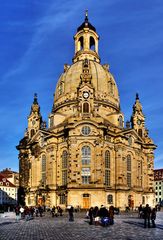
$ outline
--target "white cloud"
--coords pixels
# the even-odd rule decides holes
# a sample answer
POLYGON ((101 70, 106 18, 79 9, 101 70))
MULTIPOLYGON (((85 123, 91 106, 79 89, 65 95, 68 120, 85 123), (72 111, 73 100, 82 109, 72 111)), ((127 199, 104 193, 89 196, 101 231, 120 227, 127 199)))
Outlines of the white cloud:
POLYGON ((78 4, 71 5, 68 7, 69 4, 61 4, 60 2, 57 8, 56 3, 52 6, 51 5, 49 9, 46 13, 39 21, 34 24, 32 24, 32 27, 35 28, 34 33, 29 44, 27 49, 22 58, 15 64, 14 68, 10 69, 3 77, 2 82, 12 76, 22 72, 27 68, 31 58, 35 55, 34 51, 38 48, 41 43, 46 39, 48 34, 55 31, 57 29, 64 23, 66 23, 67 20, 72 18, 74 14, 78 9, 80 5, 78 4))

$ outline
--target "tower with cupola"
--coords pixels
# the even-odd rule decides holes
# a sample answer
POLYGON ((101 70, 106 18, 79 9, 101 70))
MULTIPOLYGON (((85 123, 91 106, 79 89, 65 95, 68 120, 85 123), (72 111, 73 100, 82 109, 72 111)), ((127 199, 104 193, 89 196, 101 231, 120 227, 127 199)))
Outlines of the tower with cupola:
POLYGON ((33 105, 32 103, 30 114, 28 117, 28 129, 27 129, 29 136, 29 138, 32 138, 35 134, 41 127, 42 121, 42 117, 40 111, 40 107, 38 103, 37 96, 36 92, 34 95, 33 105))

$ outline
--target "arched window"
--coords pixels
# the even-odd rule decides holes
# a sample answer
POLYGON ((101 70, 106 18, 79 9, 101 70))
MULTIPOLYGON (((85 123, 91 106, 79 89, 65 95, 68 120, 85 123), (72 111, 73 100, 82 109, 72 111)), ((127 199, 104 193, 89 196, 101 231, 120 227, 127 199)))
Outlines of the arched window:
POLYGON ((113 204, 113 195, 110 194, 107 196, 107 200, 108 204, 113 204))
POLYGON ((42 185, 44 186, 46 183, 46 155, 42 155, 42 163, 40 164, 42 164, 41 168, 42 172, 42 185))
POLYGON ((82 165, 89 165, 90 164, 91 154, 91 150, 89 146, 83 146, 82 149, 82 165))
POLYGON ((110 152, 107 150, 105 153, 105 184, 106 186, 110 186, 110 152))
POLYGON ((145 204, 145 196, 142 196, 142 204, 145 204))
POLYGON ((81 36, 78 41, 78 51, 83 49, 83 42, 84 44, 83 36, 81 36))
POLYGON ((138 134, 141 138, 142 136, 142 129, 139 129, 138 132, 138 134))
POLYGON ((134 202, 133 195, 129 195, 128 198, 128 206, 129 208, 133 208, 134 206, 134 202))
POLYGON ((86 102, 84 102, 83 105, 83 113, 89 113, 89 104, 86 102))
POLYGON ((131 156, 129 155, 127 155, 127 186, 130 187, 131 187, 131 156))
POLYGON ((107 82, 109 83, 108 84, 109 92, 112 96, 114 92, 114 86, 111 80, 107 82))
POLYGON ((54 116, 50 117, 49 122, 50 127, 53 127, 54 123, 54 118, 52 117, 54 116))
POLYGON ((59 197, 61 198, 59 198, 60 204, 66 204, 67 196, 63 193, 61 193, 59 197))
POLYGON ((120 115, 118 121, 119 119, 119 127, 121 127, 122 129, 123 125, 123 117, 121 116, 120 115))
POLYGON ((107 150, 105 153, 105 168, 110 168, 110 152, 107 150))
POLYGON ((60 96, 63 92, 63 88, 64 84, 63 82, 60 82, 58 89, 58 93, 60 96))
POLYGON ((131 156, 129 155, 127 155, 127 171, 131 171, 131 156))
POLYGON ((82 160, 82 165, 83 165, 81 173, 82 177, 82 183, 85 184, 89 184, 90 182, 90 168, 91 154, 91 150, 89 146, 83 146, 81 150, 82 160))
POLYGON ((138 183, 142 188, 142 161, 140 161, 142 160, 138 161, 138 177, 137 175, 138 179, 138 183))
POLYGON ((67 185, 67 173, 68 159, 68 154, 66 150, 64 150, 62 154, 62 185, 67 185))
POLYGON ((91 35, 90 40, 90 49, 94 51, 95 51, 95 41, 93 37, 91 35))
POLYGON ((33 130, 32 128, 30 134, 32 139, 33 135, 34 137, 35 132, 34 128, 33 130))

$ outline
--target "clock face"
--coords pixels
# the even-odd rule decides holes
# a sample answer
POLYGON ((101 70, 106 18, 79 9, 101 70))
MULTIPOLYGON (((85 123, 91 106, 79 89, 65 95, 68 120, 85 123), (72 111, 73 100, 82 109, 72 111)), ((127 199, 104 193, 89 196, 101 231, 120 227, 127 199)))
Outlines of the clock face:
POLYGON ((32 123, 33 126, 35 124, 35 120, 33 120, 32 123))
POLYGON ((89 96, 89 92, 85 92, 87 91, 83 92, 83 96, 86 100, 89 96))
POLYGON ((138 126, 139 125, 141 124, 141 120, 139 118, 137 121, 138 126))

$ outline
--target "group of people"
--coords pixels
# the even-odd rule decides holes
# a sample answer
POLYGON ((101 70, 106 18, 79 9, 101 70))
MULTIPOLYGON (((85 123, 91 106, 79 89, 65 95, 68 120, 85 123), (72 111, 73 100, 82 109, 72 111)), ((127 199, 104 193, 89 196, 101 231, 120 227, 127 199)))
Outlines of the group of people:
POLYGON ((93 207, 90 208, 88 212, 89 219, 90 219, 89 223, 91 226, 94 222, 96 224, 94 225, 99 225, 99 224, 103 226, 105 226, 112 225, 114 222, 114 206, 110 206, 108 211, 108 209, 104 206, 102 204, 100 210, 97 206, 93 208, 93 207))
MULTIPOLYGON (((87 217, 89 218, 89 224, 92 225, 92 224, 106 226, 114 224, 114 216, 115 210, 114 206, 110 206, 108 210, 105 206, 101 205, 101 207, 100 208, 96 206, 94 207, 90 207, 90 208, 87 213, 87 217)), ((28 220, 33 219, 34 215, 36 217, 42 217, 45 209, 41 206, 39 205, 34 207, 22 206, 16 206, 15 208, 16 220, 23 219, 28 220)), ((138 209, 139 218, 145 219, 144 220, 144 228, 148 227, 149 228, 151 227, 151 223, 152 223, 152 227, 156 227, 155 221, 156 219, 156 215, 157 209, 156 207, 152 208, 147 203, 145 207, 144 208, 141 204, 138 209)), ((63 214, 63 209, 59 206, 55 207, 54 205, 51 210, 51 213, 52 217, 56 217, 64 215, 63 214)), ((73 206, 69 205, 71 206, 67 206, 67 210, 69 215, 69 221, 74 221, 74 210, 73 206)))
POLYGON ((62 216, 63 211, 61 207, 59 206, 55 207, 54 205, 51 210, 52 217, 56 216, 54 217, 62 216))
POLYGON ((30 206, 32 207, 24 206, 25 207, 21 206, 16 206, 15 208, 16 220, 24 219, 28 221, 29 220, 33 219, 34 215, 37 217, 39 217, 40 216, 41 218, 44 210, 43 207, 39 205, 39 206, 34 207, 30 206))
POLYGON ((146 205, 144 208, 141 204, 138 209, 139 213, 139 217, 144 219, 144 228, 146 228, 148 226, 149 229, 151 225, 150 223, 150 219, 152 223, 152 227, 154 227, 155 229, 156 225, 155 223, 156 217, 156 208, 150 209, 152 208, 148 205, 150 204, 146 204, 146 205))

